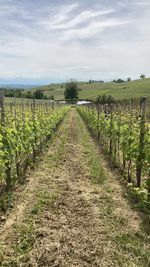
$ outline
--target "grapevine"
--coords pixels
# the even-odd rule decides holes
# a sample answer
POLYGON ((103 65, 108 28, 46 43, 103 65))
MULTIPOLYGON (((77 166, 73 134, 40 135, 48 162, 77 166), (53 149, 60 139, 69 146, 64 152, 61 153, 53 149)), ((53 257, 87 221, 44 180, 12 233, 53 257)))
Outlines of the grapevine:
POLYGON ((55 109, 51 106, 36 103, 32 103, 32 105, 21 105, 16 103, 13 105, 5 105, 4 116, 5 120, 0 126, 0 186, 4 186, 8 189, 14 185, 16 181, 20 181, 23 177, 25 172, 28 165, 35 161, 35 159, 39 152, 43 149, 44 145, 50 138, 52 134, 55 130, 67 112, 69 108, 65 106, 55 108, 55 109))
POLYGON ((105 107, 89 106, 84 107, 78 107, 77 109, 83 119, 91 132, 93 136, 97 136, 98 142, 99 142, 104 153, 108 155, 110 159, 126 178, 128 183, 133 185, 133 188, 144 188, 148 195, 148 198, 150 198, 150 123, 144 118, 144 114, 142 114, 140 108, 129 110, 124 110, 123 108, 113 107, 107 107, 107 113, 105 107))

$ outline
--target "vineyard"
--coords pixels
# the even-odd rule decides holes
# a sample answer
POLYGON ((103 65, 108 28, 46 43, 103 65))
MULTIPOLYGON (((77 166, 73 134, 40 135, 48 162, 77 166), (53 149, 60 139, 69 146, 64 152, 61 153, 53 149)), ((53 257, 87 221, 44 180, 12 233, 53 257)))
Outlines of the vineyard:
POLYGON ((124 107, 112 105, 108 106, 107 104, 102 106, 98 105, 93 105, 85 107, 77 108, 80 114, 84 120, 93 136, 97 139, 104 153, 109 156, 109 160, 118 168, 123 176, 127 179, 128 185, 145 203, 149 208, 150 194, 150 123, 146 113, 146 99, 144 98, 141 103, 141 107, 132 108, 132 105, 124 107))
MULTIPOLYGON (((85 122, 90 132, 97 140, 102 151, 119 171, 123 177, 127 180, 128 186, 134 194, 141 199, 144 204, 149 210, 150 192, 150 128, 149 115, 146 111, 146 98, 143 98, 141 105, 132 101, 120 102, 113 104, 93 104, 77 107, 77 110, 85 122)), ((55 130, 70 108, 53 102, 37 100, 13 100, 9 99, 4 104, 4 99, 1 94, 0 103, 0 116, 1 121, 0 130, 0 190, 13 188, 16 182, 23 182, 27 168, 35 162, 36 158, 43 150, 46 144, 55 130)))
POLYGON ((79 107, 63 105, 48 101, 29 100, 7 101, 1 95, 0 102, 1 112, 0 139, 0 266, 5 267, 59 266, 86 267, 96 266, 121 267, 131 266, 146 267, 150 265, 149 220, 150 186, 149 182, 150 146, 150 130, 149 117, 146 111, 146 99, 144 98, 139 107, 128 105, 122 106, 118 104, 108 105, 92 104, 79 107), (129 191, 136 197, 130 199, 129 191))
POLYGON ((27 101, 23 101, 17 102, 16 101, 4 103, 3 97, 1 97, 1 109, 0 142, 0 188, 5 187, 8 189, 12 187, 16 181, 21 181, 23 178, 27 168, 29 166, 35 161, 37 155, 43 150, 45 145, 48 141, 55 130, 67 112, 69 107, 62 107, 54 106, 54 103, 43 102, 33 100, 32 102, 27 101))

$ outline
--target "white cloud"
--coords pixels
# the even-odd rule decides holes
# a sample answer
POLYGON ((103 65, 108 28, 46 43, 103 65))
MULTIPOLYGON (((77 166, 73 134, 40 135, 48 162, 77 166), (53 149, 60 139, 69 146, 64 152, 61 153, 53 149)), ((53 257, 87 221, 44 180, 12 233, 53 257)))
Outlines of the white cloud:
POLYGON ((75 77, 82 80, 91 78, 96 79, 111 79, 117 76, 131 76, 143 72, 148 75, 150 67, 150 52, 149 48, 150 44, 150 31, 149 27, 150 21, 148 5, 139 6, 138 1, 132 1, 136 5, 131 5, 130 1, 118 1, 118 5, 113 0, 110 6, 106 6, 104 1, 102 6, 97 4, 97 1, 93 0, 92 4, 86 4, 78 2, 75 4, 67 4, 63 1, 62 5, 46 5, 46 0, 38 0, 38 4, 33 11, 34 4, 27 0, 26 2, 13 0, 5 1, 0 0, 0 74, 0 78, 11 79, 15 77, 19 79, 24 78, 42 80, 65 80, 71 77, 75 77))
MULTIPOLYGON (((148 5, 149 7, 150 3, 150 2, 146 1, 148 2, 140 1, 142 2, 137 2, 133 3, 133 4, 141 6, 144 6, 148 5)), ((131 4, 132 4, 132 3, 131 2, 131 4)))
POLYGON ((51 13, 50 11, 51 14, 45 19, 37 22, 37 24, 45 26, 47 29, 54 28, 55 28, 55 25, 61 25, 62 23, 63 22, 68 19, 69 16, 71 12, 77 9, 78 5, 77 3, 75 4, 67 5, 63 5, 60 7, 54 8, 50 9, 51 13))
POLYGON ((91 23, 87 26, 81 28, 69 30, 68 31, 64 33, 64 40, 69 40, 79 38, 81 39, 90 38, 100 33, 105 29, 108 28, 112 28, 116 26, 119 26, 124 25, 130 23, 130 21, 124 21, 113 19, 107 20, 99 22, 95 22, 97 21, 91 23))
MULTIPOLYGON (((68 20, 63 23, 59 23, 63 21, 57 20, 55 22, 51 23, 50 22, 49 28, 56 29, 68 29, 73 28, 79 24, 87 22, 89 22, 90 19, 105 15, 107 15, 112 13, 116 10, 112 9, 110 10, 97 11, 91 10, 87 10, 83 11, 78 15, 73 18, 71 17, 69 21, 68 20)), ((67 20, 67 17, 66 18, 67 20)))

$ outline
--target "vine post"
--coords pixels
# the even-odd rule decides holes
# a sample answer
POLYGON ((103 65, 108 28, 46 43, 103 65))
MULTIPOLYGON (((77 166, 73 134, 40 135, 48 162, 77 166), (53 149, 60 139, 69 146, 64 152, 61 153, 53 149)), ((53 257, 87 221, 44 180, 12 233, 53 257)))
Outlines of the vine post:
POLYGON ((5 119, 4 106, 4 93, 2 90, 0 93, 0 105, 1 119, 1 124, 3 127, 5 123, 5 119))
MULTIPOLYGON (((5 147, 5 143, 7 145, 6 135, 5 130, 5 116, 4 101, 4 93, 2 90, 0 93, 0 103, 1 119, 2 131, 3 145, 2 145, 4 150, 5 147)), ((6 182, 6 186, 7 190, 9 190, 11 183, 11 168, 8 161, 7 163, 6 161, 5 166, 6 182)), ((5 160, 5 155, 4 157, 4 162, 5 160)))
POLYGON ((33 162, 35 162, 36 154, 36 140, 37 142, 36 137, 36 120, 35 119, 36 113, 35 98, 33 98, 32 107, 32 113, 33 127, 34 138, 33 149, 33 162))
POLYGON ((98 130, 97 137, 99 143, 100 140, 100 133, 99 129, 100 117, 100 106, 98 102, 97 107, 97 111, 98 119, 98 123, 97 132, 98 130))
POLYGON ((144 154, 144 146, 145 130, 145 118, 146 106, 146 102, 147 98, 146 97, 142 97, 141 102, 140 108, 141 114, 140 126, 139 141, 138 155, 137 159, 136 168, 137 187, 140 187, 141 185, 141 180, 143 164, 144 156, 145 152, 144 154))
POLYGON ((54 102, 52 102, 52 110, 54 110, 54 102))
POLYGON ((110 158, 111 158, 113 151, 113 143, 112 138, 113 124, 113 107, 111 103, 110 108, 110 139, 109 150, 110 158))
MULTIPOLYGON (((129 104, 130 108, 130 112, 129 115, 130 113, 129 122, 129 134, 133 135, 132 134, 132 124, 133 110, 133 99, 131 99, 129 104)), ((131 155, 128 161, 128 169, 127 171, 128 183, 131 183, 132 181, 132 173, 131 175, 132 169, 132 158, 131 155)), ((129 144, 129 149, 131 149, 131 144, 129 144)))

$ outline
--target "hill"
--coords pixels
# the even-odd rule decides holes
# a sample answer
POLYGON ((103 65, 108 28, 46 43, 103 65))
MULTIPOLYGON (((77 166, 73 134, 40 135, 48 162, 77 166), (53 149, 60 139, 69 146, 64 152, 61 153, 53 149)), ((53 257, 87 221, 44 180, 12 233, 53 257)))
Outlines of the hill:
MULTIPOLYGON (((127 82, 122 83, 108 82, 104 83, 96 82, 92 83, 84 82, 80 82, 78 83, 79 87, 79 97, 80 99, 84 99, 95 100, 96 99, 98 95, 107 94, 107 95, 111 95, 116 99, 121 99, 138 98, 144 95, 150 97, 150 78, 145 78, 147 79, 138 80, 127 82)), ((59 100, 64 99, 64 95, 65 85, 64 83, 60 83, 58 84, 50 84, 46 86, 37 87, 32 89, 31 88, 32 92, 38 89, 41 89, 45 95, 49 96, 53 95, 55 100, 59 100)))

